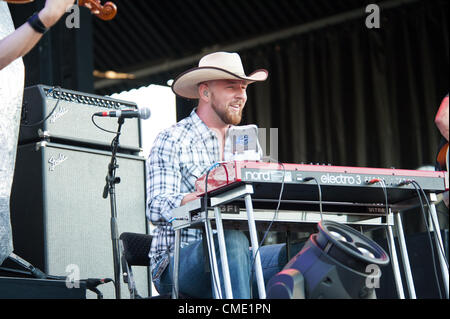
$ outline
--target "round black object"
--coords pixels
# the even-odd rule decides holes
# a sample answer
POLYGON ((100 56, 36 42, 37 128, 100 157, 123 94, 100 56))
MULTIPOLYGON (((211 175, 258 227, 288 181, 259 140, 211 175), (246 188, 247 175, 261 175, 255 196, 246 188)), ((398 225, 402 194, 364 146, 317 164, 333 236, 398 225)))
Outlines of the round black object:
POLYGON ((341 263, 357 271, 364 272, 368 264, 374 264, 382 266, 387 265, 390 261, 388 254, 375 242, 349 226, 330 221, 323 221, 318 224, 319 232, 315 238, 318 246, 328 255, 341 263))

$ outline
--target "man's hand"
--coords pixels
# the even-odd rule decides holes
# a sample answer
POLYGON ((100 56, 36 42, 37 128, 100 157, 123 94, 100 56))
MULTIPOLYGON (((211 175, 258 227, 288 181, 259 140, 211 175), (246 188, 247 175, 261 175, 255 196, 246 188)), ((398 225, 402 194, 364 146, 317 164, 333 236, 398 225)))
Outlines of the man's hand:
POLYGON ((59 19, 63 16, 67 9, 74 4, 75 0, 46 0, 45 6, 39 13, 39 17, 44 25, 48 28, 52 27, 53 25, 57 23, 59 19))
POLYGON ((181 206, 185 205, 185 204, 198 198, 199 195, 204 194, 201 192, 195 192, 193 193, 192 193, 185 195, 181 203, 181 206))

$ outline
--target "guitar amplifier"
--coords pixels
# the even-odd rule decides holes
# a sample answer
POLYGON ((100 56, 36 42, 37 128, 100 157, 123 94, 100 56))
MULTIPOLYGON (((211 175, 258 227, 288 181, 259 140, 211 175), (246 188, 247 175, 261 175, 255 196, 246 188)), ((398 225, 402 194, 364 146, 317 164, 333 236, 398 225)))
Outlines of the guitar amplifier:
POLYGON ((86 283, 80 281, 79 288, 67 288, 65 280, 51 280, 27 278, 4 277, 0 277, 0 299, 86 299, 86 283))
MULTIPOLYGON (((117 119, 106 117, 92 117, 93 113, 129 109, 137 109, 137 105, 131 102, 114 99, 109 97, 101 96, 41 85, 25 88, 24 93, 19 141, 20 145, 37 142, 44 139, 49 141, 84 146, 98 146, 109 149, 115 134, 109 133, 100 129, 95 125, 112 132, 116 132, 118 127, 117 119)), ((120 136, 120 148, 138 153, 142 146, 140 132, 140 118, 125 119, 120 136)))
MULTIPOLYGON (((114 274, 110 224, 111 216, 110 196, 106 199, 102 197, 105 184, 105 178, 111 158, 111 152, 62 144, 43 142, 33 144, 19 145, 17 152, 16 167, 11 195, 11 220, 14 249, 16 254, 47 274, 57 276, 66 276, 76 270, 81 278, 114 278, 114 274)), ((117 225, 119 233, 128 232, 147 234, 145 178, 145 159, 141 156, 119 153, 117 157, 117 176, 121 180, 116 186, 117 216, 117 225)), ((145 291, 149 287, 147 269, 140 266, 134 273, 138 290, 145 291)), ((101 288, 106 299, 114 298, 114 286, 110 284, 101 288)), ((122 297, 129 296, 126 285, 122 283, 122 297)), ((88 298, 94 297, 92 293, 88 293, 88 298)))

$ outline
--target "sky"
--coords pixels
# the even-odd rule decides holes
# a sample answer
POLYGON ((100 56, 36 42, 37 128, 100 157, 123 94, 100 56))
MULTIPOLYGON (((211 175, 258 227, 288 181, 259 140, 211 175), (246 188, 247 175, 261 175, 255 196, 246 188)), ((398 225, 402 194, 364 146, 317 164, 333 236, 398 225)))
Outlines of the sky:
POLYGON ((112 98, 133 102, 137 104, 138 108, 149 108, 151 112, 151 115, 149 119, 141 121, 141 130, 143 154, 142 155, 147 158, 154 140, 159 132, 168 127, 176 123, 176 98, 170 87, 154 85, 131 90, 111 95, 112 98))
MULTIPOLYGON (((151 115, 149 119, 141 121, 141 127, 142 145, 143 151, 142 155, 147 159, 155 138, 160 131, 176 123, 176 98, 170 87, 154 85, 114 94, 110 97, 117 99, 136 103, 139 108, 150 108, 151 115)), ((154 296, 158 294, 153 285, 152 286, 152 295, 154 296)), ((152 231, 154 227, 149 223, 150 231, 152 231)))

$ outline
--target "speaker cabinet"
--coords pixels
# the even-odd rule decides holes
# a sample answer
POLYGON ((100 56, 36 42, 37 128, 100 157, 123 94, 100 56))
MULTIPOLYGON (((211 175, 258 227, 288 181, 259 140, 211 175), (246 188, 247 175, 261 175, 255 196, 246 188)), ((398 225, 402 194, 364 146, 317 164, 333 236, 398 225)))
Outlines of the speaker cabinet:
POLYGON ((72 289, 68 288, 64 280, 48 280, 25 278, 12 278, 0 277, 0 299, 86 299, 86 284, 81 281, 78 289, 72 289))
MULTIPOLYGON (((19 138, 19 144, 29 144, 44 139, 63 144, 67 144, 97 148, 109 150, 113 134, 108 134, 96 127, 92 121, 93 113, 114 111, 125 109, 137 110, 137 105, 134 103, 96 95, 41 85, 37 85, 25 88, 24 92, 21 124, 19 138)), ((141 150, 140 129, 140 120, 136 118, 126 119, 120 138, 120 147, 134 154, 141 150)), ((111 118, 95 117, 94 121, 99 127, 114 132, 118 129, 118 121, 111 118)))
MULTIPOLYGON (((15 253, 48 274, 62 276, 73 275, 75 270, 79 272, 80 279, 95 278, 114 278, 114 271, 110 222, 111 218, 110 198, 102 198, 109 163, 111 159, 111 152, 44 142, 19 146, 11 199, 11 219, 15 253)), ((118 233, 126 232, 147 233, 148 227, 145 214, 146 201, 145 197, 145 159, 139 156, 118 154, 117 159, 118 168, 115 175, 122 180, 116 186, 118 225, 118 233)), ((136 269, 137 288, 142 291, 148 291, 148 270, 144 269, 136 269)), ((110 283, 98 287, 106 298, 114 298, 114 285, 110 283)), ((126 298, 130 297, 126 287, 122 282, 121 297, 126 298)), ((96 294, 88 295, 88 298, 95 298, 96 294)))
MULTIPOLYGON (((436 276, 438 277, 442 295, 445 299, 445 293, 441 268, 436 250, 434 250, 434 260, 436 267, 436 275, 433 262, 433 256, 429 241, 428 232, 408 234, 405 239, 407 247, 409 259, 417 299, 440 299, 439 290, 436 281, 436 276)), ((396 289, 393 271, 391 266, 383 268, 380 283, 380 287, 376 292, 378 299, 397 299, 398 295, 396 289)), ((448 256, 449 250, 449 231, 446 229, 441 231, 445 255, 448 256)), ((406 280, 403 268, 403 263, 400 257, 399 263, 400 263, 403 286, 405 290, 406 298, 409 298, 406 280)), ((385 238, 378 238, 374 240, 384 248, 388 249, 385 238)), ((398 242, 398 238, 395 238, 397 253, 401 250, 398 242)), ((432 231, 431 236, 434 247, 436 249, 434 234, 432 231)))

